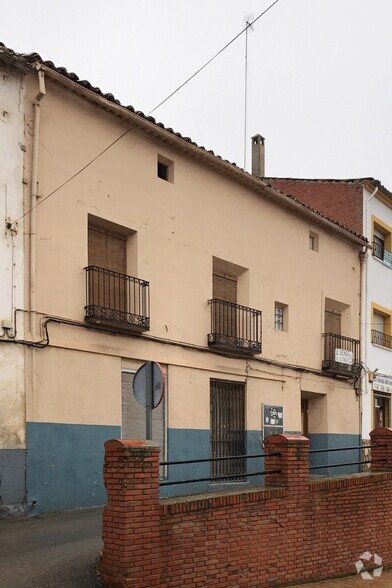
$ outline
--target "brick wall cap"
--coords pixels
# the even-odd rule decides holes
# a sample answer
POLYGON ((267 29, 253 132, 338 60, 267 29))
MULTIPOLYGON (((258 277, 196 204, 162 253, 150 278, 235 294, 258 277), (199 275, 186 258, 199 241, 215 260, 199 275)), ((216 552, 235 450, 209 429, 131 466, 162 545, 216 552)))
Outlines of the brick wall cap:
POLYGON ((392 429, 390 428, 385 427, 383 428, 374 429, 374 430, 370 432, 370 436, 373 440, 374 437, 392 437, 392 429))
POLYGON ((136 448, 140 449, 143 448, 151 450, 152 449, 159 449, 158 445, 151 441, 137 440, 128 440, 124 439, 120 440, 116 439, 112 439, 107 441, 106 441, 104 445, 106 450, 113 450, 123 448, 136 448))
POLYGON ((265 440, 264 444, 288 444, 293 443, 291 444, 298 443, 305 444, 309 445, 310 443, 309 439, 302 435, 298 434, 275 434, 268 436, 265 440))

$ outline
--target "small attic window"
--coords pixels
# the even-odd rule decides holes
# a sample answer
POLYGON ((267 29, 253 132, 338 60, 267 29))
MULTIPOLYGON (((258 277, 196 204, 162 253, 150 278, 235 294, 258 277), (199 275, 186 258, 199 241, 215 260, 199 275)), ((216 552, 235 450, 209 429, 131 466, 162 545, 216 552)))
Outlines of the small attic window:
POLYGON ((316 233, 312 231, 309 231, 309 249, 310 249, 317 252, 319 251, 319 235, 316 233))
POLYGON ((174 180, 173 175, 174 169, 174 165, 172 161, 158 154, 157 165, 157 177, 163 180, 173 183, 174 180))

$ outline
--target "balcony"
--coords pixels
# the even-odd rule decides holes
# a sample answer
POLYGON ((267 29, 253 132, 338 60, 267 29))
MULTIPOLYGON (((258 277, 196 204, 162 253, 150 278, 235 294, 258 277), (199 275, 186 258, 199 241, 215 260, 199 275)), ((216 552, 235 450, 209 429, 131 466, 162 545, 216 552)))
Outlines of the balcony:
POLYGON ((391 268, 392 268, 392 253, 379 243, 373 241, 372 246, 373 244, 373 256, 381 261, 387 266, 391 268))
POLYGON ((261 311, 250 308, 218 299, 213 299, 208 301, 211 308, 211 332, 208 336, 208 346, 223 351, 245 354, 243 355, 253 355, 261 353, 261 339, 260 335, 261 327, 261 311))
POLYGON ((117 332, 142 332, 150 329, 149 296, 149 282, 107 269, 95 266, 87 266, 86 271, 86 295, 85 318, 86 322, 91 323, 102 328, 117 332))
POLYGON ((329 374, 336 375, 349 378, 358 376, 360 372, 359 355, 359 341, 354 339, 330 333, 323 333, 324 343, 324 358, 322 362, 322 371, 329 374))
POLYGON ((392 349, 392 336, 382 332, 376 330, 372 330, 372 343, 390 349, 392 349))

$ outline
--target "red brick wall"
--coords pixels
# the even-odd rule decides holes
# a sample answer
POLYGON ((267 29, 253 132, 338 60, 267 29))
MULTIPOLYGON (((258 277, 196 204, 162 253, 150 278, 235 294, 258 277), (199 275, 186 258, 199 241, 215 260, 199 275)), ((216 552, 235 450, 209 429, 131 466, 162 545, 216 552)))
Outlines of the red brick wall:
POLYGON ((362 235, 363 233, 363 188, 360 182, 298 180, 272 179, 267 178, 266 181, 278 189, 295 197, 302 202, 337 221, 347 227, 362 235))
POLYGON ((297 435, 275 435, 266 440, 266 452, 280 452, 281 456, 265 457, 267 471, 281 468, 281 474, 266 475, 266 483, 273 486, 264 489, 204 496, 159 500, 157 496, 159 482, 158 449, 151 445, 130 446, 125 441, 114 441, 106 443, 105 478, 109 501, 104 512, 102 574, 108 586, 148 588, 156 586, 233 587, 245 586, 262 588, 313 579, 321 579, 355 572, 354 564, 364 551, 375 552, 383 558, 385 565, 392 565, 392 429, 381 429, 372 435, 373 442, 386 443, 387 447, 377 449, 377 459, 388 459, 372 465, 385 471, 309 483, 308 456, 309 440, 297 435))

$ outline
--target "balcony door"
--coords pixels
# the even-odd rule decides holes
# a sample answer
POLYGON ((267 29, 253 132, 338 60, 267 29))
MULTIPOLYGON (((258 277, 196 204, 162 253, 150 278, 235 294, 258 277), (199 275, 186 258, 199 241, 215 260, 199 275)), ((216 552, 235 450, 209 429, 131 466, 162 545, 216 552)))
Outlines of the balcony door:
POLYGON ((335 310, 325 308, 325 333, 330 333, 341 336, 341 313, 335 310))
POLYGON ((127 284, 125 279, 126 269, 126 245, 127 241, 125 236, 105 229, 95 225, 89 224, 88 231, 88 266, 95 266, 111 271, 104 273, 99 272, 91 274, 90 292, 92 295, 92 304, 115 312, 125 313, 127 309, 127 284), (109 272, 117 272, 114 274, 109 272))
MULTIPOLYGON (((213 298, 216 299, 222 300, 229 303, 237 304, 237 292, 238 288, 237 277, 233 274, 222 272, 218 270, 213 270, 213 298)), ((215 317, 215 323, 214 328, 215 332, 229 338, 233 338, 237 337, 237 309, 230 304, 226 305, 218 305, 215 317)))
POLYGON ((340 340, 341 332, 341 313, 337 310, 326 307, 325 310, 325 332, 336 336, 328 339, 325 359, 335 362, 336 360, 336 349, 340 348, 341 344, 340 340))

